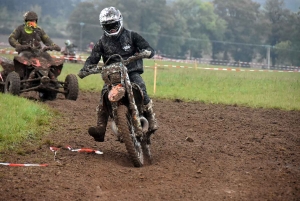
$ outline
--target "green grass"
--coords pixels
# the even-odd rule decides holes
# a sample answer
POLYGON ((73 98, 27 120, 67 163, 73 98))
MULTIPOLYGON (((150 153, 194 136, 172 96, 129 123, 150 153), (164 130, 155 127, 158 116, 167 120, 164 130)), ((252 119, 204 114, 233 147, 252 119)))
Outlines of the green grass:
POLYGON ((0 94, 0 109, 1 113, 0 124, 0 152, 4 150, 11 150, 16 148, 22 142, 36 139, 40 136, 46 131, 49 126, 50 119, 51 119, 53 114, 51 111, 51 109, 44 105, 37 103, 31 101, 27 99, 6 94, 0 94))
MULTIPOLYGON (((154 94, 154 69, 147 67, 142 75, 146 84, 148 93, 151 97, 171 99, 180 99, 186 101, 196 101, 210 103, 234 104, 252 107, 275 108, 286 110, 300 110, 300 73, 282 72, 244 72, 222 71, 205 70, 201 67, 196 69, 192 68, 173 68, 161 67, 157 68, 156 91, 154 94)), ((92 75, 83 79, 79 79, 79 85, 81 90, 96 91, 101 91, 103 84, 100 75, 92 75)), ((82 64, 73 64, 67 63, 62 73, 61 78, 70 73, 76 74, 82 68, 82 64)), ((145 66, 154 66, 154 60, 145 60, 145 66)), ((157 62, 161 65, 173 65, 166 62, 157 62)))
POLYGON ((159 98, 178 99, 189 101, 199 101, 209 103, 235 104, 253 107, 274 108, 278 108, 286 110, 300 110, 300 73, 294 73, 248 72, 212 71, 208 70, 182 69, 158 69, 157 74, 156 93, 153 92, 154 79, 153 78, 154 74, 152 69, 147 69, 145 75, 143 76, 148 86, 148 93, 152 96, 159 98))

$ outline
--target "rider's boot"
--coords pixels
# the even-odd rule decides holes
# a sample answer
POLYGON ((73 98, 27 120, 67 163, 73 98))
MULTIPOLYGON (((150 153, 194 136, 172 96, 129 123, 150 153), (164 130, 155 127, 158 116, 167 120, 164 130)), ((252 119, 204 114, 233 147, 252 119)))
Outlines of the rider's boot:
POLYGON ((153 111, 153 103, 151 99, 150 102, 146 105, 144 105, 144 110, 145 116, 147 119, 149 123, 149 128, 148 137, 149 139, 148 140, 150 144, 150 135, 154 133, 158 128, 158 126, 157 121, 155 117, 155 113, 153 111))
POLYGON ((89 135, 93 137, 95 141, 100 142, 104 142, 104 140, 106 129, 107 124, 109 115, 105 108, 101 105, 98 105, 97 110, 98 119, 97 120, 97 126, 91 127, 88 130, 89 135))

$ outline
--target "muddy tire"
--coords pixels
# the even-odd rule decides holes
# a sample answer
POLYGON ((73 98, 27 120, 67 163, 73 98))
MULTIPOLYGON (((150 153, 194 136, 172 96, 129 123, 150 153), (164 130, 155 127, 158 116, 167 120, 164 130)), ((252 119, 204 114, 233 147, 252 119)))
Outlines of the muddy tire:
POLYGON ((65 84, 64 89, 66 93, 65 94, 65 98, 69 100, 75 100, 73 101, 77 100, 79 91, 78 81, 76 75, 72 74, 70 74, 66 76, 65 80, 65 84))
POLYGON ((9 93, 13 95, 19 95, 20 93, 20 88, 21 84, 20 82, 20 78, 19 74, 18 74, 14 71, 12 72, 10 72, 7 77, 5 83, 4 89, 4 93, 9 93))
POLYGON ((118 117, 117 125, 118 131, 122 137, 126 147, 127 153, 128 151, 129 156, 132 161, 134 166, 137 167, 142 167, 144 163, 143 153, 141 145, 141 143, 137 141, 136 136, 135 138, 133 133, 132 135, 133 128, 132 130, 132 124, 130 116, 128 112, 128 108, 124 105, 120 105, 118 108, 117 113, 117 119, 118 117))

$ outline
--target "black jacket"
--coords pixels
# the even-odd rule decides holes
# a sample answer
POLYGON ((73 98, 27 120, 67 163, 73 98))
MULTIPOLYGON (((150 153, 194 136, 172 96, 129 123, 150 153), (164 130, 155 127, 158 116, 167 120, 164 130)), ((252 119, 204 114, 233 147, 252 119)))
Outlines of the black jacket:
MULTIPOLYGON (((153 57, 155 53, 153 49, 145 39, 140 35, 134 31, 130 31, 124 28, 119 36, 120 37, 109 37, 104 34, 95 45, 90 56, 87 59, 82 70, 84 70, 88 65, 98 64, 102 56, 104 64, 107 60, 112 54, 117 54, 121 55, 124 60, 131 56, 143 50, 151 51, 151 54, 149 58, 153 57)), ((128 70, 128 73, 133 72, 139 72, 141 75, 143 72, 143 60, 142 59, 132 62, 126 66, 128 70)), ((114 57, 109 60, 108 64, 110 64, 119 61, 119 57, 114 57)))
POLYGON ((53 42, 50 38, 45 32, 42 28, 38 27, 34 29, 33 33, 29 34, 25 32, 25 24, 18 26, 10 35, 8 40, 10 45, 13 47, 15 47, 18 45, 29 45, 32 47, 36 47, 40 48, 42 47, 40 43, 41 42, 43 42, 46 46, 50 46, 55 44, 53 42))

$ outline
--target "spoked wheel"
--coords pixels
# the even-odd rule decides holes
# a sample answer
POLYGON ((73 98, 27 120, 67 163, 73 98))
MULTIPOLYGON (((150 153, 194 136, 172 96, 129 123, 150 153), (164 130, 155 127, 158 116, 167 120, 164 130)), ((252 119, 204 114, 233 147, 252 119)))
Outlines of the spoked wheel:
POLYGON ((7 77, 5 83, 4 89, 4 93, 9 93, 13 95, 19 95, 20 93, 20 88, 21 84, 20 79, 19 73, 18 75, 15 71, 11 72, 10 72, 7 77))
POLYGON ((117 115, 118 120, 117 124, 118 130, 123 138, 124 144, 125 142, 126 149, 135 167, 142 167, 144 163, 143 154, 143 152, 141 144, 137 139, 134 133, 133 134, 132 123, 131 118, 127 107, 123 105, 118 106, 117 115))

